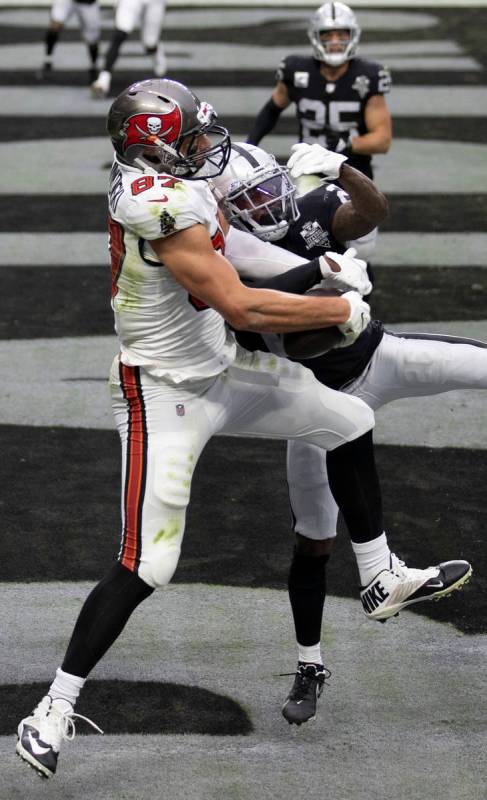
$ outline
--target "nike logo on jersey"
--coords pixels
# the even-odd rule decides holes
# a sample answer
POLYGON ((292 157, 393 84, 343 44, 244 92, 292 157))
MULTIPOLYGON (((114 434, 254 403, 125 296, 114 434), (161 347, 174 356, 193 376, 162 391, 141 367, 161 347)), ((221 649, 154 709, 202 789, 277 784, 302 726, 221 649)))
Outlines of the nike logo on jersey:
POLYGON ((31 750, 32 750, 33 754, 38 756, 47 754, 51 748, 49 747, 42 747, 33 736, 29 730, 28 734, 28 738, 31 750))

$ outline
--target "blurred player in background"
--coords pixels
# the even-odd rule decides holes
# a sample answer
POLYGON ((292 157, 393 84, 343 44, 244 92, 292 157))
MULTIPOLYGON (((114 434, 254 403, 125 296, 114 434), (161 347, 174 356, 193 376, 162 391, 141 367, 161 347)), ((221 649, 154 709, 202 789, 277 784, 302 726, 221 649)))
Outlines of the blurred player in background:
POLYGON ((161 77, 165 74, 167 67, 163 44, 159 41, 165 13, 165 0, 119 0, 116 7, 115 18, 115 28, 112 35, 109 48, 105 56, 103 68, 91 85, 92 95, 96 98, 103 98, 108 95, 111 85, 113 68, 118 58, 120 49, 123 43, 136 27, 140 26, 142 44, 147 54, 153 57, 153 72, 156 77, 161 77))
POLYGON ((45 35, 45 54, 43 64, 37 75, 39 80, 46 80, 52 71, 53 65, 53 53, 63 28, 72 16, 76 15, 80 26, 82 37, 87 45, 90 63, 89 74, 89 81, 93 81, 97 73, 97 63, 100 34, 100 12, 98 0, 56 0, 52 3, 50 23, 45 35))
MULTIPOLYGON (((289 56, 283 59, 276 73, 277 82, 270 98, 259 113, 246 141, 256 145, 274 128, 283 110, 294 102, 299 126, 299 141, 311 144, 316 143, 348 157, 348 164, 372 178, 372 154, 388 152, 392 138, 392 123, 385 96, 390 91, 391 79, 389 70, 379 63, 355 57, 361 32, 354 12, 342 2, 327 2, 311 17, 308 34, 313 50, 313 56, 289 56)), ((377 232, 373 230, 367 236, 354 243, 361 258, 368 260, 374 250, 377 232)))

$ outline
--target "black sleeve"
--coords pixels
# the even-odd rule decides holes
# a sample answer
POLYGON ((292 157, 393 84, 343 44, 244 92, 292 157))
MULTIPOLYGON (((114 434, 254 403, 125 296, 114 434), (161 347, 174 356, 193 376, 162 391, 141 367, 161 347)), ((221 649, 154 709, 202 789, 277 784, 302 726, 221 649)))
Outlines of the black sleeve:
POLYGON ((245 280, 242 282, 250 288, 271 289, 290 293, 303 294, 322 280, 322 276, 319 264, 319 257, 299 266, 271 278, 251 281, 245 280))
POLYGON ((263 107, 257 116, 254 125, 247 138, 247 143, 258 145, 262 138, 272 130, 276 124, 283 109, 276 105, 271 97, 268 102, 263 107))

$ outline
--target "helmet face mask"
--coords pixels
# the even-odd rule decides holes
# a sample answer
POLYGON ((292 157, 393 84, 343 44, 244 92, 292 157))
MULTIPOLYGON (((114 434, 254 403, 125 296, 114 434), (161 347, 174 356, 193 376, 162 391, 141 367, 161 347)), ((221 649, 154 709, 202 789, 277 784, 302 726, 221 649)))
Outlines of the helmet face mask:
POLYGON ((286 235, 291 222, 297 220, 299 216, 295 196, 296 189, 289 179, 286 169, 278 164, 275 158, 261 149, 244 143, 235 143, 233 147, 229 163, 222 176, 212 182, 220 205, 228 222, 240 229, 254 234, 264 241, 276 241, 286 235))
POLYGON ((189 179, 202 179, 218 175, 225 167, 230 154, 230 138, 225 128, 215 124, 216 113, 208 103, 200 101, 187 87, 175 81, 164 79, 152 79, 133 84, 116 98, 108 114, 107 128, 119 160, 125 164, 189 179))
POLYGON ((308 31, 308 36, 312 45, 315 58, 332 67, 338 67, 355 56, 360 38, 361 31, 354 13, 348 6, 340 2, 327 2, 318 9, 311 19, 308 31), (323 35, 332 31, 339 32, 346 31, 349 38, 341 37, 341 47, 338 51, 334 43, 325 41, 323 35))

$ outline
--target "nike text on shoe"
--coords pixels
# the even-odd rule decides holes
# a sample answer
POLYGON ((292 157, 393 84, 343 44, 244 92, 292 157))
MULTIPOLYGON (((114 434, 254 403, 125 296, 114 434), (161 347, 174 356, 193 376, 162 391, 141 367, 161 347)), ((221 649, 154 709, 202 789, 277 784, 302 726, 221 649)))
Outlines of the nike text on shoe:
POLYGON ((28 718, 23 718, 18 727, 16 753, 43 777, 48 778, 55 774, 60 747, 63 740, 73 740, 76 732, 74 718, 83 719, 99 732, 103 733, 100 728, 88 719, 74 712, 72 706, 68 701, 60 699, 53 700, 50 696, 46 695, 28 718))
POLYGON ((360 595, 364 612, 369 619, 384 621, 408 606, 424 600, 439 599, 462 587, 468 580, 472 573, 472 566, 467 561, 451 561, 443 562, 436 566, 421 570, 408 567, 392 553, 390 570, 383 570, 365 587, 361 590, 360 595))
POLYGON ((299 725, 315 718, 317 701, 321 694, 326 681, 331 675, 330 671, 320 664, 312 664, 299 662, 292 688, 282 709, 283 716, 289 723, 299 725))

